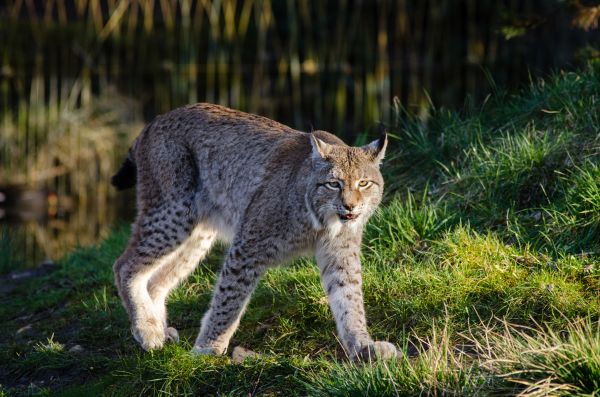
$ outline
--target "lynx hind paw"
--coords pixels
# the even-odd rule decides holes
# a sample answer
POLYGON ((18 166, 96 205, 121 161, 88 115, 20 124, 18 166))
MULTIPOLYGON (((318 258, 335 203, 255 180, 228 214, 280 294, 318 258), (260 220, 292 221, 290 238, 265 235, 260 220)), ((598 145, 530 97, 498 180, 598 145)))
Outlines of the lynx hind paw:
POLYGON ((396 347, 396 346, 391 343, 383 341, 377 341, 363 347, 356 355, 354 358, 355 361, 362 361, 369 362, 377 360, 388 360, 401 357, 401 354, 396 347))

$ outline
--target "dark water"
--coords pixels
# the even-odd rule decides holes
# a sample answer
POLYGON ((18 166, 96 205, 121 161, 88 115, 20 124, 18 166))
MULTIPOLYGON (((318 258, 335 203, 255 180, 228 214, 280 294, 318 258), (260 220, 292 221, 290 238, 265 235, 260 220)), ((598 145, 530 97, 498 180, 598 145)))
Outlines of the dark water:
POLYGON ((142 122, 177 106, 196 101, 213 102, 264 115, 300 129, 327 129, 351 142, 372 131, 379 120, 393 125, 396 114, 393 103, 425 118, 433 106, 459 109, 467 99, 478 102, 497 88, 522 87, 532 76, 543 75, 555 69, 575 67, 584 53, 599 42, 599 33, 572 27, 573 11, 560 2, 540 1, 332 1, 146 1, 59 0, 54 2, 11 2, 0 7, 0 102, 2 137, 0 141, 0 192, 6 192, 10 205, 0 200, 1 237, 0 242, 0 272, 18 266, 31 266, 48 257, 55 260, 76 245, 92 243, 105 235, 113 224, 132 218, 133 197, 114 194, 107 181, 142 122), (525 33, 507 40, 512 33, 525 33))
MULTIPOLYGON (((55 206, 55 195, 44 191, 28 191, 29 195, 39 196, 39 202, 32 207, 30 200, 16 208, 11 208, 0 213, 0 274, 24 268, 34 267, 44 262, 57 260, 76 247, 95 243, 107 236, 111 229, 119 225, 123 225, 133 220, 135 211, 135 192, 131 190, 99 203, 90 204, 84 207, 70 205, 59 207, 55 206)), ((63 196, 62 201, 68 201, 63 196)))

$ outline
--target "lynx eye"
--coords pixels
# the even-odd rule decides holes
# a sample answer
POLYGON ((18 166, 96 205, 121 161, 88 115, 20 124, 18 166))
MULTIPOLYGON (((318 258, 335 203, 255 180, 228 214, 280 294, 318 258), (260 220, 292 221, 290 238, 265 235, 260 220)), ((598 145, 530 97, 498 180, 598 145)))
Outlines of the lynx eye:
POLYGON ((372 183, 371 181, 363 180, 362 180, 358 182, 358 187, 364 189, 370 187, 372 183))
POLYGON ((330 181, 332 182, 326 182, 324 185, 328 188, 334 190, 338 190, 341 188, 341 184, 340 183, 335 181, 330 181))

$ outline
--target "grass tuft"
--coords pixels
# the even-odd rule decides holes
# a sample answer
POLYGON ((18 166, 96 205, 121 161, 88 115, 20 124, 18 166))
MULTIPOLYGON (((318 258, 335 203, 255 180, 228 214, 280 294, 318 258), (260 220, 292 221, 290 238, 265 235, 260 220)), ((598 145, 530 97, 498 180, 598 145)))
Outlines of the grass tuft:
POLYGON ((403 253, 421 249, 426 249, 429 243, 435 239, 452 222, 452 217, 442 205, 431 203, 428 197, 428 191, 426 188, 419 200, 410 192, 403 198, 398 197, 392 200, 377 212, 369 224, 365 234, 365 248, 369 251, 370 258, 375 259, 381 256, 386 256, 390 258, 396 258, 403 253))
POLYGON ((600 323, 586 319, 575 322, 570 322, 565 329, 556 329, 545 327, 535 328, 511 325, 503 321, 503 328, 486 328, 485 338, 474 340, 478 352, 481 356, 485 369, 505 381, 500 388, 508 394, 518 392, 520 396, 545 396, 549 395, 582 396, 595 395, 600 389, 600 323))
POLYGON ((485 384, 486 380, 473 361, 465 352, 455 348, 447 328, 443 328, 440 333, 434 329, 431 337, 423 340, 417 339, 416 349, 417 357, 412 359, 405 354, 397 360, 367 364, 335 363, 326 374, 319 374, 309 371, 306 375, 305 384, 310 395, 321 396, 365 396, 369 395, 384 396, 413 395, 453 395, 457 396, 476 395, 479 389, 485 384))

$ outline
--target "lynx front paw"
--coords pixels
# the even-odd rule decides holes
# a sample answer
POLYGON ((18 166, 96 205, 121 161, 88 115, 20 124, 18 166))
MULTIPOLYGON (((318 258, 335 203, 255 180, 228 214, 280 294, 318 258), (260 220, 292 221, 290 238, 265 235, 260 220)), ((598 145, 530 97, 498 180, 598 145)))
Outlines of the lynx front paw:
POLYGON ((163 325, 154 321, 145 321, 142 326, 132 327, 132 333, 134 337, 142 347, 146 351, 154 350, 162 348, 166 339, 165 329, 163 325))
POLYGON ((363 347, 353 358, 353 360, 357 361, 366 361, 368 362, 376 360, 387 360, 399 357, 400 353, 394 345, 388 342, 382 341, 377 341, 369 344, 363 347))

